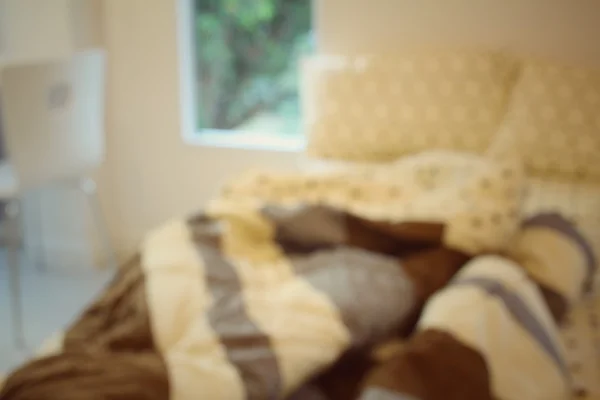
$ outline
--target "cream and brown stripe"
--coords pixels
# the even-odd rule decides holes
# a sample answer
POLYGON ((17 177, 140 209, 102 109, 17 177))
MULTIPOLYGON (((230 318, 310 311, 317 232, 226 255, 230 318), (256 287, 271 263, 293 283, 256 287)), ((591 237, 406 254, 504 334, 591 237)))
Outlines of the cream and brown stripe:
POLYGON ((518 295, 498 281, 489 278, 481 277, 468 277, 455 280, 452 282, 452 286, 470 285, 478 287, 486 291, 489 295, 499 298, 515 320, 520 324, 522 328, 530 334, 538 344, 552 359, 565 376, 569 378, 569 371, 562 354, 557 347, 555 342, 548 333, 546 328, 538 319, 535 314, 523 300, 518 295))
MULTIPOLYGON (((444 225, 429 223, 404 223, 394 224, 371 221, 331 207, 303 205, 295 207, 266 207, 261 210, 262 215, 274 226, 274 240, 289 259, 295 274, 309 283, 318 291, 327 295, 339 311, 340 315, 351 335, 353 345, 360 346, 386 338, 390 332, 403 324, 415 309, 426 291, 417 290, 416 286, 425 282, 413 282, 404 269, 403 255, 423 253, 424 246, 439 245, 443 237, 444 225), (362 301, 356 302, 358 296, 362 301)), ((445 269, 443 265, 420 265, 421 269, 445 269)), ((447 260, 438 260, 438 264, 443 263, 455 264, 454 258, 449 256, 447 260)))
POLYGON ((461 270, 456 280, 471 279, 488 279, 499 283, 519 297, 540 325, 533 329, 523 322, 523 315, 514 315, 514 305, 508 305, 496 294, 492 296, 486 287, 472 284, 451 285, 436 294, 425 307, 419 323, 419 330, 437 329, 450 333, 463 343, 482 354, 489 366, 494 396, 509 400, 557 400, 566 398, 571 391, 570 379, 565 373, 564 360, 564 351, 558 330, 535 282, 530 279, 520 265, 509 259, 498 256, 479 256, 461 270), (541 345, 539 339, 532 332, 545 331, 550 346, 541 345))
POLYGON ((414 309, 416 302, 414 287, 408 276, 404 273, 399 259, 345 246, 341 246, 334 249, 321 251, 305 256, 295 256, 291 258, 291 263, 298 277, 303 279, 318 291, 326 294, 339 311, 340 315, 352 337, 352 344, 357 347, 372 343, 376 343, 389 337, 391 333, 400 327, 414 309))
POLYGON ((208 318, 208 311, 214 302, 205 278, 205 266, 192 239, 192 234, 185 220, 174 220, 148 235, 142 247, 142 263, 146 277, 147 302, 151 313, 151 323, 155 341, 158 348, 164 356, 165 363, 169 372, 170 392, 169 400, 185 400, 198 397, 220 399, 244 399, 246 393, 243 382, 235 366, 230 362, 226 351, 208 318))
POLYGON ((337 308, 344 323, 352 336, 352 345, 359 346, 389 338, 390 333, 402 325, 417 306, 417 295, 414 283, 403 269, 400 254, 411 251, 418 252, 425 243, 440 243, 443 231, 438 224, 387 224, 370 221, 332 207, 303 205, 296 207, 266 207, 260 212, 275 226, 275 242, 289 258, 295 275, 309 283, 319 292, 326 294, 337 308))
POLYGON ((270 339, 272 347, 278 362, 284 397, 289 395, 314 374, 334 363, 343 352, 350 346, 351 336, 341 317, 338 309, 326 293, 320 292, 303 279, 293 273, 292 267, 288 260, 282 259, 266 265, 257 265, 237 260, 232 262, 242 282, 248 315, 270 339))
MULTIPOLYGON (((332 364, 350 344, 349 333, 339 315, 339 311, 330 299, 327 294, 316 290, 307 282, 295 274, 289 260, 285 257, 269 259, 246 257, 237 252, 228 253, 230 249, 249 249, 254 255, 267 253, 278 254, 273 242, 252 242, 253 236, 248 237, 249 242, 244 243, 244 226, 238 226, 242 231, 231 230, 231 223, 239 223, 239 220, 229 222, 226 217, 220 219, 222 225, 221 252, 216 255, 227 262, 235 272, 241 286, 245 309, 248 319, 254 323, 256 328, 268 338, 279 369, 277 378, 283 396, 290 394, 316 372, 332 364), (235 242, 235 246, 227 245, 235 242)), ((212 224, 211 219, 197 220, 203 227, 194 224, 194 237, 203 236, 205 232, 214 232, 214 229, 206 229, 206 224, 212 224)), ((261 215, 247 215, 251 220, 260 224, 261 215)), ((211 260, 205 259, 206 264, 212 264, 211 260)))
MULTIPOLYGON (((524 232, 534 229, 547 229, 552 230, 560 234, 577 246, 580 252, 584 262, 585 274, 583 281, 583 287, 584 291, 588 292, 592 289, 594 277, 597 269, 597 263, 596 256, 589 242, 573 224, 557 213, 544 213, 535 215, 523 222, 523 228, 524 232)), ((573 263, 573 267, 578 260, 574 258, 573 263)), ((572 271, 572 268, 563 268, 566 270, 572 271)), ((548 251, 548 247, 544 246, 544 250, 548 251)), ((555 243, 548 243, 549 245, 555 243)))
POLYGON ((244 398, 249 400, 276 399, 281 397, 282 386, 277 358, 272 348, 270 339, 247 314, 242 285, 235 269, 222 255, 218 248, 219 242, 219 229, 218 222, 205 218, 196 218, 189 221, 190 228, 193 233, 193 240, 204 263, 204 277, 207 287, 211 294, 213 303, 206 314, 213 331, 217 334, 222 345, 225 349, 229 361, 237 370, 244 385, 245 393, 244 398))

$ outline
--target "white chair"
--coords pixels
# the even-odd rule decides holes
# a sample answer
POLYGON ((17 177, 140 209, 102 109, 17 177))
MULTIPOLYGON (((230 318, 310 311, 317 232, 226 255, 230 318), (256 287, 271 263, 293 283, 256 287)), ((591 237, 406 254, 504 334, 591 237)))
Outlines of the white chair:
POLYGON ((66 185, 70 188, 75 187, 85 194, 91 208, 96 226, 110 260, 114 262, 114 256, 99 205, 95 183, 90 177, 104 160, 104 115, 105 57, 102 51, 89 51, 76 54, 67 60, 56 60, 34 64, 8 66, 0 69, 2 126, 8 162, 0 166, 0 201, 7 202, 6 212, 8 228, 7 243, 7 259, 9 268, 14 334, 19 347, 26 348, 23 320, 22 298, 19 265, 20 243, 20 204, 24 194, 48 186, 66 185))

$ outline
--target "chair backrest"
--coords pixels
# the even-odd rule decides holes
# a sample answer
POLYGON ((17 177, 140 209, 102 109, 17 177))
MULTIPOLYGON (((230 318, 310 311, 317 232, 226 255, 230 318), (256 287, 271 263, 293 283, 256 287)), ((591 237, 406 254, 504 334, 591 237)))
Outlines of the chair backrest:
POLYGON ((95 50, 79 53, 68 59, 47 61, 42 63, 22 65, 10 65, 0 69, 2 88, 0 92, 2 101, 0 109, 3 115, 3 131, 7 155, 15 173, 21 189, 37 187, 59 180, 82 177, 90 173, 102 163, 104 156, 105 55, 102 51, 95 50))

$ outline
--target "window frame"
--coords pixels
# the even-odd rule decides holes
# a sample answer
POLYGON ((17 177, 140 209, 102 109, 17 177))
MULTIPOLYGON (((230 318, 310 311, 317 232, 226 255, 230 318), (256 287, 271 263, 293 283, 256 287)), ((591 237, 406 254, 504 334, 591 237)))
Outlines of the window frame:
MULTIPOLYGON (((179 68, 180 109, 183 141, 187 144, 209 147, 275 151, 298 152, 304 150, 306 143, 305 135, 285 135, 252 133, 241 131, 231 130, 205 129, 198 131, 195 122, 197 118, 197 108, 199 97, 194 84, 197 58, 195 50, 194 27, 195 16, 194 9, 194 0, 177 0, 177 17, 179 68)), ((312 15, 313 27, 315 20, 315 12, 313 0, 307 0, 313 2, 312 15)))

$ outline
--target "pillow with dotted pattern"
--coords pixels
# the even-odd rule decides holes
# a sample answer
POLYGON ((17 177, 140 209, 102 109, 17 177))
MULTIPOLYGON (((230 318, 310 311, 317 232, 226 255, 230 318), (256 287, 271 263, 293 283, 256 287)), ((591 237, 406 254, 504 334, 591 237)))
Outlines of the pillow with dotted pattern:
POLYGON ((303 82, 302 93, 309 155, 314 157, 358 161, 386 161, 425 150, 456 150, 481 154, 489 145, 504 114, 509 92, 516 76, 517 63, 505 55, 494 53, 449 52, 445 53, 416 53, 408 55, 367 55, 347 57, 342 56, 320 55, 307 59, 303 67, 303 82))
POLYGON ((563 179, 574 182, 600 182, 600 69, 589 69, 578 67, 564 66, 536 61, 529 61, 524 64, 520 78, 515 87, 505 120, 490 148, 490 154, 496 157, 518 157, 523 161, 528 172, 533 176, 552 179, 563 179))

